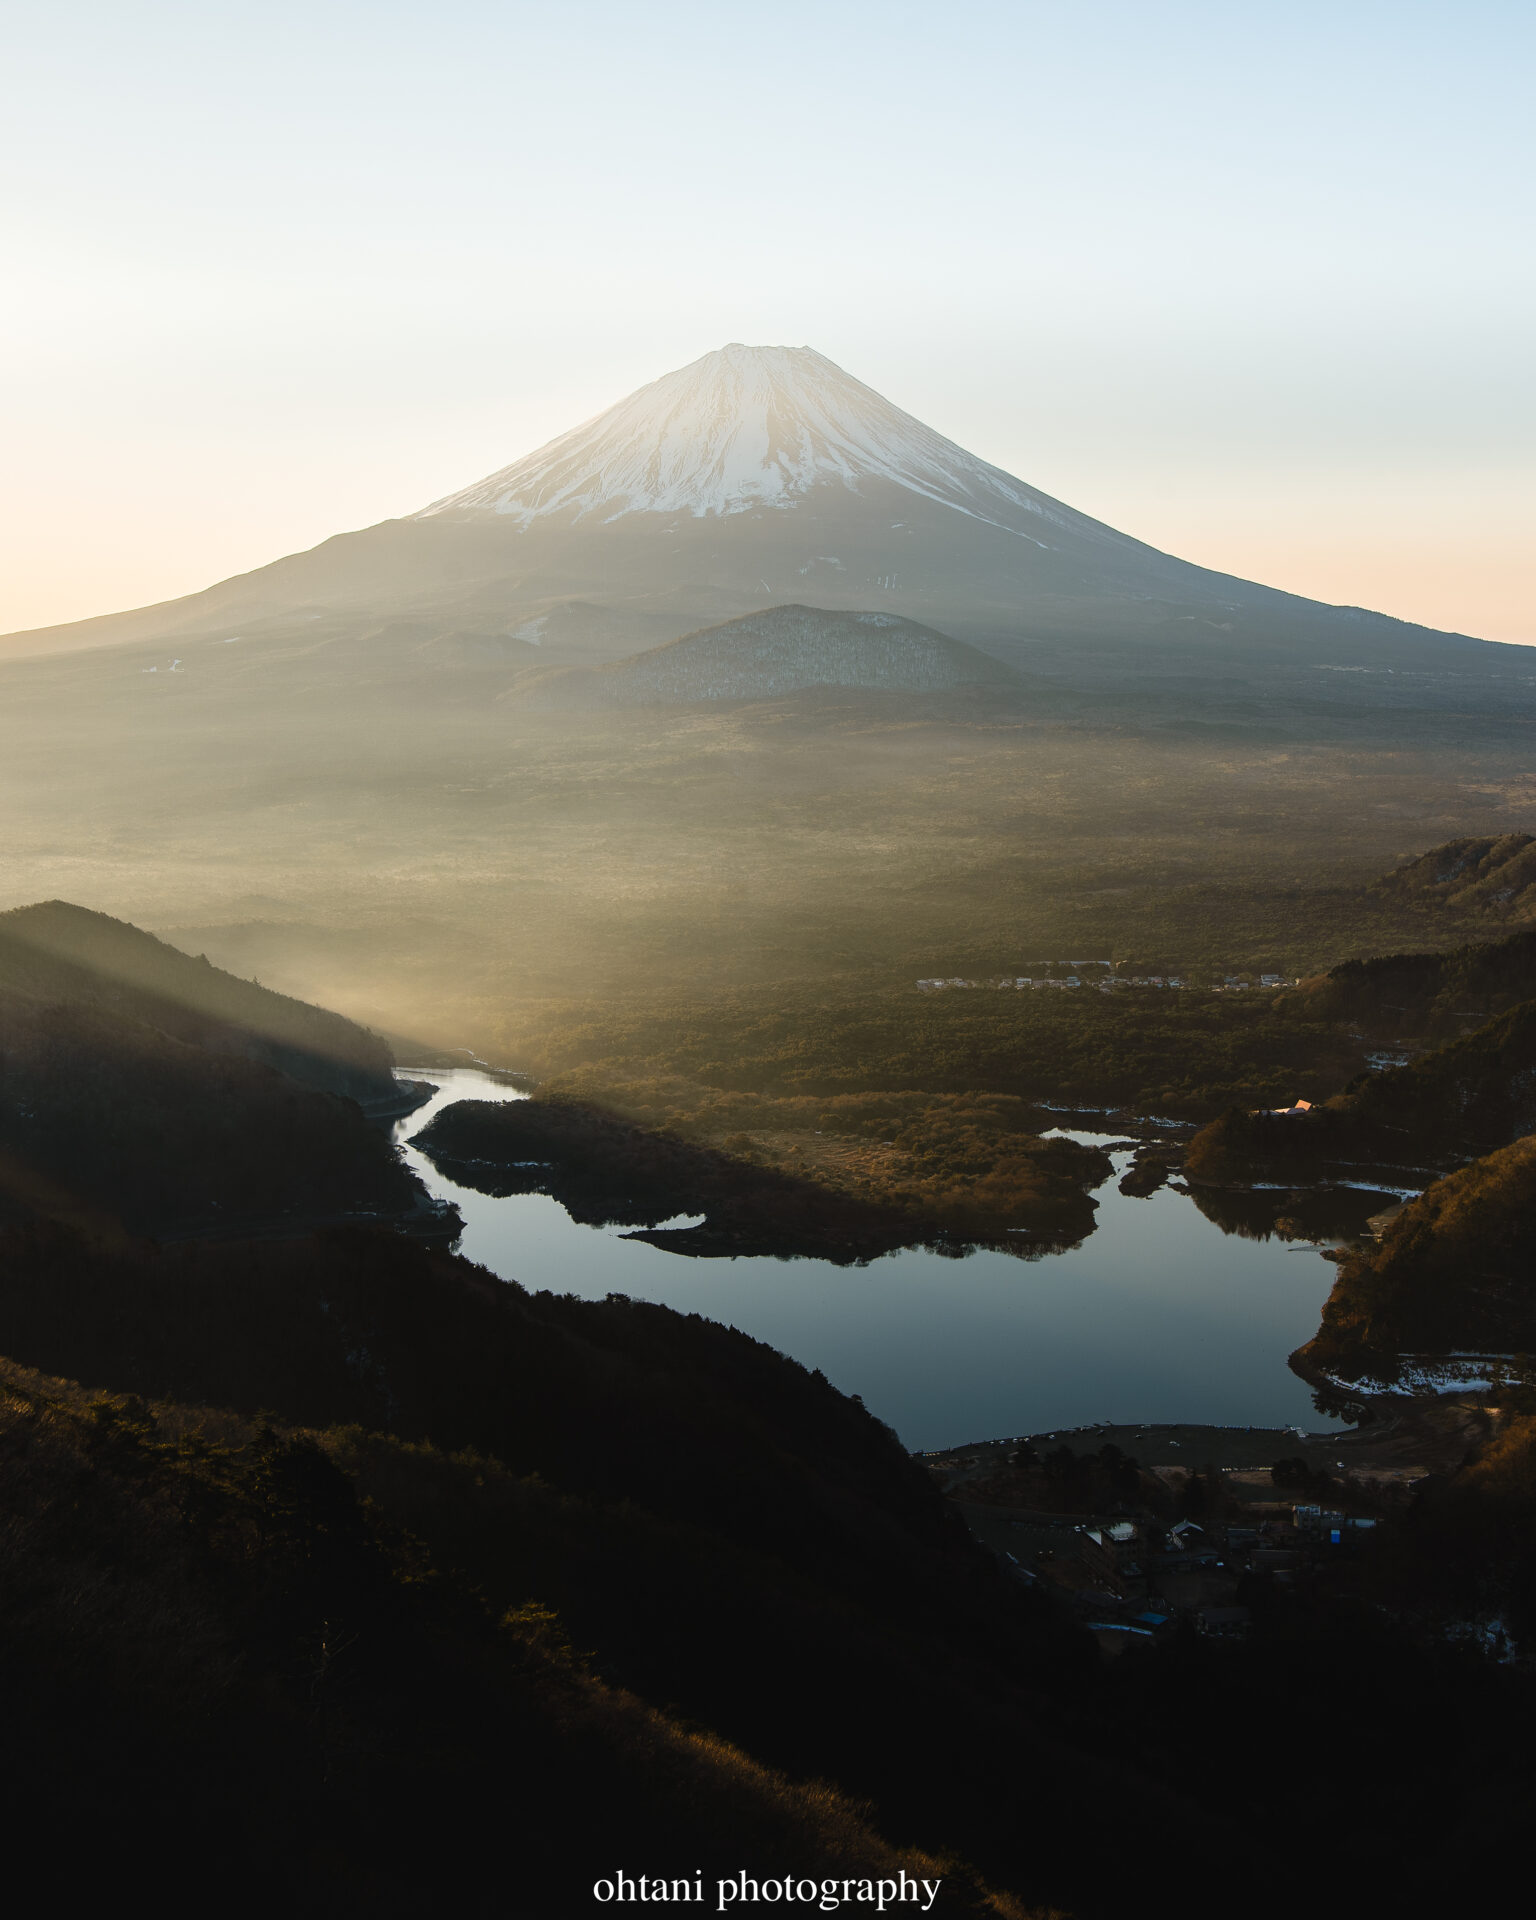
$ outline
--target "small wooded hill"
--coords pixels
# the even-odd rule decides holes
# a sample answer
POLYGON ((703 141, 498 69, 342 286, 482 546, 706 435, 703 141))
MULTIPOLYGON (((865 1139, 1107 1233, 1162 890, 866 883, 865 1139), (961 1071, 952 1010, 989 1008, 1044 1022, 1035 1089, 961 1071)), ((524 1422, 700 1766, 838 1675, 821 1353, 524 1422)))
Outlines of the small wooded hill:
POLYGON ((1282 1001, 1288 1014, 1310 1020, 1344 1022, 1374 1037, 1416 1040, 1448 1038, 1464 1032, 1469 1022, 1481 1022, 1536 995, 1536 933, 1517 932, 1495 941, 1466 944, 1448 952, 1402 953, 1346 962, 1303 984, 1282 1001))
POLYGON ((57 900, 0 913, 0 987, 60 1005, 89 1006, 147 1025, 207 1052, 238 1055, 271 1066, 301 1085, 349 1096, 362 1104, 389 1103, 398 1096, 390 1050, 380 1038, 339 1015, 238 978, 107 915, 57 900))
POLYGON ((768 609, 705 629, 606 667, 566 671, 539 681, 518 696, 519 704, 537 708, 592 709, 768 699, 822 686, 913 692, 948 691, 973 685, 1021 686, 1021 676, 991 656, 901 616, 880 612, 839 612, 792 604, 768 609))
POLYGON ((1372 891, 1387 897, 1450 911, 1471 918, 1512 921, 1536 919, 1536 836, 1517 833, 1499 836, 1458 838, 1433 849, 1378 881, 1372 891))
POLYGON ((1435 1182, 1388 1225, 1376 1245, 1357 1248, 1342 1263, 1317 1336, 1300 1354, 1302 1363, 1355 1377, 1399 1351, 1528 1351, 1536 1346, 1536 1138, 1525 1137, 1435 1182))
POLYGON ((1464 1037, 1410 1063, 1361 1076, 1349 1089, 1303 1114, 1230 1110, 1195 1136, 1186 1155, 1186 1170, 1196 1179, 1228 1184, 1266 1177, 1316 1178, 1328 1164, 1371 1162, 1404 1166, 1432 1165, 1509 1144, 1536 1129, 1536 1000, 1525 1001, 1464 1037))
POLYGON ((325 1080, 381 1092, 389 1086, 387 1048, 351 1023, 232 978, 108 917, 53 903, 0 917, 0 1219, 67 1221, 111 1242, 127 1235, 268 1231, 347 1215, 401 1218, 426 1211, 426 1194, 355 1101, 314 1085, 325 1080))
POLYGON ((1407 1063, 1363 1075, 1342 1092, 1303 1113, 1231 1109, 1196 1135, 1186 1152, 1185 1170, 1193 1182, 1229 1187, 1256 1183, 1310 1185, 1379 1167, 1448 1168, 1471 1156, 1481 1156, 1431 1185, 1384 1231, 1379 1244, 1358 1246, 1343 1262, 1317 1337, 1295 1357, 1301 1371, 1353 1378, 1390 1373, 1389 1354, 1404 1350, 1512 1350, 1536 1339, 1536 1045, 1536 933, 1522 933, 1440 954, 1407 954, 1347 963, 1285 998, 1312 1019, 1330 1019, 1393 1037, 1459 1036, 1407 1063), (1465 1033, 1466 1022, 1502 1008, 1465 1033))

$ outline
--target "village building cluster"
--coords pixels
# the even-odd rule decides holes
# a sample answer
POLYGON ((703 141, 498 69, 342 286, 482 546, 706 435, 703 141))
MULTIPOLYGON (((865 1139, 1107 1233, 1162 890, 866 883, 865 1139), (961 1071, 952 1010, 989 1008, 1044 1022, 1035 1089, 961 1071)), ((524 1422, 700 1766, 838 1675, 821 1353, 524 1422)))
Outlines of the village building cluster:
POLYGON ((1010 1520, 1004 1525, 1017 1544, 999 1548, 1008 1570, 1025 1584, 1055 1587, 1110 1654, 1137 1638, 1154 1638, 1186 1621, 1201 1633, 1226 1638, 1245 1638, 1261 1590, 1302 1588, 1332 1559, 1355 1548, 1377 1524, 1376 1518, 1299 1500, 1251 1506, 1233 1519, 1165 1523, 1143 1519, 1106 1522, 1010 1520))
POLYGON ((916 980, 916 990, 929 993, 956 990, 1067 990, 1088 987, 1103 992, 1139 988, 1233 992, 1280 989, 1297 986, 1299 979, 1271 972, 1260 974, 1256 981, 1249 975, 1224 975, 1220 981, 1196 983, 1178 974, 1129 975, 1114 971, 1111 961, 1049 963, 1045 965, 1070 970, 988 978, 936 977, 916 980), (1095 977, 1085 977, 1087 968, 1102 969, 1095 977))
MULTIPOLYGON (((1004 1441, 922 1457, 977 1536, 1020 1583, 1055 1591, 1111 1655, 1185 1625, 1203 1634, 1236 1639, 1247 1635, 1254 1610, 1285 1590, 1301 1591, 1333 1561, 1358 1549, 1379 1523, 1376 1514, 1357 1510, 1392 1495, 1384 1483, 1419 1479, 1418 1470, 1378 1471, 1370 1486, 1335 1483, 1350 1504, 1334 1506, 1277 1487, 1269 1469, 1206 1469, 1202 1489, 1215 1473, 1207 1510, 1196 1517, 1152 1518, 1141 1501, 1139 1511, 1104 1516, 1061 1514, 1013 1504, 996 1472, 1009 1461, 1015 1443, 1004 1441)), ((1176 1502, 1188 1483, 1187 1468, 1149 1468, 1176 1502)))

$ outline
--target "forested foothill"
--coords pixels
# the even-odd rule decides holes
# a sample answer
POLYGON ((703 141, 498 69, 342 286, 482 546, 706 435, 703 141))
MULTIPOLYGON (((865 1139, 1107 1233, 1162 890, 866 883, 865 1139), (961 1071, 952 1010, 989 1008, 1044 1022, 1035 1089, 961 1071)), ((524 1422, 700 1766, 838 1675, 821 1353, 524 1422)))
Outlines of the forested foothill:
MULTIPOLYGON (((1495 942, 1345 964, 1288 996, 1420 1052, 1365 1074, 1325 1101, 1278 1110, 1232 1108, 1193 1137, 1184 1153, 1185 1172, 1207 1210, 1242 1206, 1241 1189, 1292 1189, 1297 1196, 1340 1179, 1362 1187, 1410 1177, 1424 1190, 1350 1238, 1319 1334, 1294 1362, 1312 1379, 1390 1384, 1402 1380, 1405 1355, 1514 1355, 1536 1344, 1536 1174, 1531 1149, 1536 1122, 1536 934, 1522 931, 1495 942)), ((1278 1202, 1254 1193, 1260 1212, 1273 1216, 1278 1202)))
POLYGON ((1330 1165, 1433 1167, 1506 1144, 1536 1129, 1536 1002, 1533 998, 1466 1034, 1411 1061, 1361 1075, 1347 1090, 1304 1110, 1231 1110, 1195 1136, 1185 1159, 1191 1175, 1215 1180, 1317 1174, 1330 1165))
POLYGON ((1407 862, 1380 880, 1374 890, 1382 897, 1456 912, 1470 917, 1505 923, 1530 919, 1536 912, 1536 835, 1518 832, 1460 837, 1407 862))
MULTIPOLYGON (((1384 1225, 1378 1239, 1353 1246, 1343 1257, 1318 1336, 1297 1357, 1302 1366, 1331 1377, 1393 1381, 1401 1374, 1402 1355, 1444 1353, 1520 1356, 1536 1351, 1536 1137, 1528 1135, 1437 1180, 1384 1225)), ((1499 1371, 1519 1371, 1519 1361, 1499 1371)))
POLYGON ((0 914, 0 982, 8 991, 33 996, 47 1003, 92 1007, 151 1027, 170 1038, 217 1053, 253 1060, 313 1089, 346 1095, 369 1107, 398 1109, 400 1095, 389 1047, 378 1036, 339 1015, 237 977, 110 916, 56 900, 0 914))
POLYGON ((388 1046, 351 1022, 231 977, 106 916, 56 902, 0 916, 0 1217, 66 1222, 110 1243, 149 1233, 161 1238, 237 1234, 343 1219, 435 1220, 428 1197, 366 1114, 403 1110, 388 1046))

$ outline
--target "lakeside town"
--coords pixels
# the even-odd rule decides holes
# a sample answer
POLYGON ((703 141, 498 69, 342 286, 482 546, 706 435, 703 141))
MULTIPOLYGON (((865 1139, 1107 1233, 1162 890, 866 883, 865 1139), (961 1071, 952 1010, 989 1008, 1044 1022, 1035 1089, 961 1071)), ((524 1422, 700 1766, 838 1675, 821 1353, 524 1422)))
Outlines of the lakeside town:
POLYGON ((1113 1424, 983 1441, 916 1455, 977 1537, 1021 1584, 1050 1593, 1088 1628, 1108 1655, 1182 1631, 1228 1639, 1246 1639, 1256 1619, 1304 1594, 1361 1548, 1383 1519, 1406 1508, 1416 1485, 1494 1428, 1497 1412, 1472 1401, 1408 1408, 1368 1428, 1336 1432, 1162 1424, 1113 1424))

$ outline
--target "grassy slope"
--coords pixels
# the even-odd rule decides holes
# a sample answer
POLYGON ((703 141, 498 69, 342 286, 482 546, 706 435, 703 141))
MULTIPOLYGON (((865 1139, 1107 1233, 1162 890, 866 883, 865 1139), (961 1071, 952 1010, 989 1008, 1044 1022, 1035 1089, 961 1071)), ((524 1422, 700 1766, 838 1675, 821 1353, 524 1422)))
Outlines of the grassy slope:
POLYGON ((1461 837, 1419 856, 1379 882, 1376 891, 1385 897, 1445 906, 1495 922, 1527 920, 1536 912, 1536 840, 1527 832, 1476 837, 1461 837))

